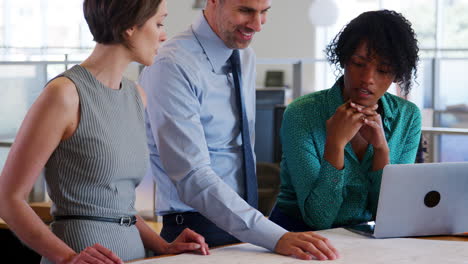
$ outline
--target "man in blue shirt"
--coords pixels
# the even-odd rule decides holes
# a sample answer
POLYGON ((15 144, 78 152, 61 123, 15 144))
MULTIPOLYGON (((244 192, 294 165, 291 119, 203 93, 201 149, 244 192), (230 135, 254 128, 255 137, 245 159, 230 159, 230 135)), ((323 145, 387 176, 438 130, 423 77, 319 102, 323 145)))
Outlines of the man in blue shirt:
POLYGON ((151 167, 157 186, 156 213, 163 216, 163 227, 161 236, 171 242, 186 226, 203 235, 210 246, 223 245, 243 241, 258 245, 284 255, 293 255, 303 259, 311 259, 312 255, 320 259, 335 259, 338 255, 328 240, 312 232, 298 233, 288 232, 270 221, 242 198, 247 196, 245 175, 254 173, 255 167, 249 171, 244 162, 249 153, 253 153, 253 145, 246 141, 254 142, 255 92, 255 56, 252 49, 248 47, 255 33, 260 31, 265 20, 272 0, 209 0, 205 9, 190 27, 167 42, 160 50, 153 65, 144 69, 140 78, 140 84, 145 89, 148 98, 147 115, 147 134, 150 151, 151 167), (239 52, 241 61, 240 78, 232 72, 230 55, 239 52), (244 124, 251 129, 248 138, 242 138, 244 124), (241 96, 244 102, 237 101, 241 96))

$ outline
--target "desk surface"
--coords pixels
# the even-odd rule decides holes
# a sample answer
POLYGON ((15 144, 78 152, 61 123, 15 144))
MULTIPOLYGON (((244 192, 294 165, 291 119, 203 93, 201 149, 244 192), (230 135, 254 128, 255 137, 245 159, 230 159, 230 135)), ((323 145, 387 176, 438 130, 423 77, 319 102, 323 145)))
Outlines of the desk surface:
MULTIPOLYGON (((459 241, 447 241, 407 238, 378 239, 370 238, 356 234, 341 228, 317 232, 330 239, 340 252, 341 258, 332 262, 337 264, 356 263, 377 263, 381 264, 392 263, 417 263, 432 264, 447 263, 452 264, 467 263, 468 259, 468 243, 459 241)), ((173 256, 155 258, 131 262, 131 264, 166 264, 187 263, 196 264, 200 263, 213 264, 223 263, 224 264, 252 263, 261 264, 265 263, 272 264, 282 264, 305 263, 304 261, 275 254, 265 249, 246 243, 211 250, 211 256, 204 256, 193 254, 184 254, 173 256)))

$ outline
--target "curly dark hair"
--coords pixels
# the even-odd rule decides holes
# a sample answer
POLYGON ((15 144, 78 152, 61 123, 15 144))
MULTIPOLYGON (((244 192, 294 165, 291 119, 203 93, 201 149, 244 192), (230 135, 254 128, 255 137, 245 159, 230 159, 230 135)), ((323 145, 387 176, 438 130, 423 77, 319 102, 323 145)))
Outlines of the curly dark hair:
POLYGON ((388 62, 395 76, 395 81, 400 87, 405 96, 410 92, 412 84, 412 78, 417 76, 417 66, 419 59, 418 53, 419 51, 418 44, 415 33, 411 26, 411 23, 401 14, 397 12, 389 10, 380 10, 378 11, 371 11, 363 13, 347 24, 335 37, 327 47, 325 51, 328 61, 336 67, 341 74, 345 66, 349 61, 357 47, 364 41, 367 43, 368 55, 375 56, 388 62))

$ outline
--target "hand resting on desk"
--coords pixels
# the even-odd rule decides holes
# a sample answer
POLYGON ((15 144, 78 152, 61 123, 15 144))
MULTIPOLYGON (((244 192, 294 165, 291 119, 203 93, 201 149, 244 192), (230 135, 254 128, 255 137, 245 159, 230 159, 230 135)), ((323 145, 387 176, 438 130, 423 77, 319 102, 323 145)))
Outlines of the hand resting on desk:
POLYGON ((313 256, 319 260, 333 260, 339 258, 338 251, 333 247, 328 239, 324 237, 313 232, 288 232, 282 236, 276 245, 275 252, 284 255, 291 256, 295 256, 300 259, 307 260, 311 260, 313 256))
POLYGON ((195 232, 188 228, 187 228, 171 243, 169 243, 164 254, 175 254, 182 253, 190 251, 197 251, 204 255, 209 255, 209 249, 207 243, 205 243, 204 237, 195 232))

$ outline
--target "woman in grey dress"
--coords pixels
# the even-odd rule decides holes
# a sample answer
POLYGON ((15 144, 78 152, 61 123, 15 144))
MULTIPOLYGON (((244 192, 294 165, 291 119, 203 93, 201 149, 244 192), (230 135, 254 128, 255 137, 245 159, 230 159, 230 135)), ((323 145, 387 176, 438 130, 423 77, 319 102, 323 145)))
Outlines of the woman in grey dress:
POLYGON ((145 174, 148 155, 144 125, 145 94, 139 86, 123 77, 123 73, 130 62, 135 61, 147 65, 151 64, 159 46, 166 38, 162 23, 167 15, 166 0, 85 0, 83 6, 86 20, 97 44, 91 55, 82 63, 73 67, 50 81, 29 111, 18 133, 0 178, 0 216, 23 242, 43 256, 42 263, 116 263, 145 257, 145 248, 160 254, 170 254, 196 250, 209 255, 208 249, 203 237, 187 229, 172 243, 168 243, 158 235, 137 215, 134 207, 135 189, 145 174), (53 202, 52 213, 54 221, 49 229, 28 205, 25 199, 44 166, 49 194, 53 202))

